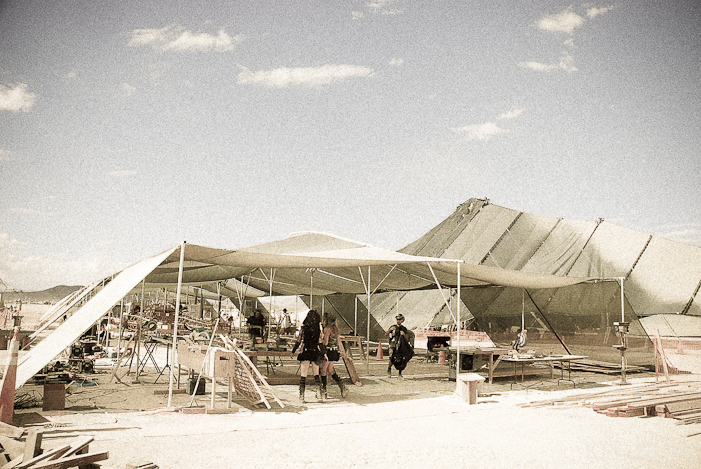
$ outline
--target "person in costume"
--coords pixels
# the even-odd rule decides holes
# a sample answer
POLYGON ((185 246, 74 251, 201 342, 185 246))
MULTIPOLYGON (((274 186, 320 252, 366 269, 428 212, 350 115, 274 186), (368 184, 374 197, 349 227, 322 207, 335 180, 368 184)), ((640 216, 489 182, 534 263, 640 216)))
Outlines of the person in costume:
POLYGON ((392 325, 385 333, 385 336, 389 336, 389 362, 387 371, 388 377, 391 377, 392 365, 397 369, 399 378, 403 379, 402 372, 414 354, 413 347, 411 343, 411 333, 403 324, 405 319, 402 314, 398 314, 395 318, 397 322, 396 325, 392 325))
POLYGON ((297 358, 301 363, 300 370, 299 395, 300 401, 305 402, 305 396, 306 378, 311 363, 317 389, 316 394, 317 399, 321 398, 322 388, 319 373, 323 360, 324 354, 322 350, 323 345, 321 342, 321 318, 316 310, 310 310, 307 314, 304 320, 298 337, 292 350, 294 354, 301 344, 302 351, 297 358))
POLYGON ((339 387, 341 393, 341 397, 345 398, 348 393, 346 386, 334 370, 334 363, 340 359, 340 353, 338 344, 340 340, 339 330, 335 316, 331 314, 325 314, 323 325, 323 343, 325 347, 326 354, 320 371, 322 387, 322 398, 327 399, 327 377, 330 376, 336 383, 339 387))

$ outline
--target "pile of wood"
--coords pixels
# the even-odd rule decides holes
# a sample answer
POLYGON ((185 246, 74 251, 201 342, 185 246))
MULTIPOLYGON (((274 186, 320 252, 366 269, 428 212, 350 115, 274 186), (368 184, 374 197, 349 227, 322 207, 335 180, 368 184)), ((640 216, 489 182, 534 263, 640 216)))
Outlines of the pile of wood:
POLYGON ((608 416, 615 417, 659 416, 677 419, 677 424, 701 423, 701 390, 698 383, 662 384, 651 384, 620 386, 603 391, 572 394, 555 399, 536 401, 520 405, 524 407, 533 407, 567 405, 583 405, 591 408, 595 411, 608 416))
MULTIPOLYGON (((588 359, 571 361, 571 371, 583 371, 600 373, 611 374, 621 374, 621 366, 622 365, 588 359)), ((626 370, 627 373, 641 372, 645 370, 642 367, 627 365, 626 370)))
POLYGON ((0 453, 0 468, 29 469, 60 469, 77 467, 86 468, 96 468, 100 467, 96 462, 105 460, 109 458, 109 452, 89 452, 89 445, 95 438, 88 436, 78 437, 73 442, 50 449, 42 449, 42 431, 35 429, 26 430, 20 427, 15 427, 11 425, 0 423, 0 445, 3 449, 0 453))

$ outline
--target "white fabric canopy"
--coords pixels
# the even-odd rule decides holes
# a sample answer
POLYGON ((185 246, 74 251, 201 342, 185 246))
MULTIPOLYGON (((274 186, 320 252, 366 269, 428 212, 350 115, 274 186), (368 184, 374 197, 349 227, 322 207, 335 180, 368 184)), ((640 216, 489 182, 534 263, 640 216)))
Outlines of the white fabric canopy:
POLYGON ((182 284, 201 285, 203 289, 209 282, 221 282, 219 289, 224 294, 233 292, 239 295, 258 296, 265 292, 280 295, 347 293, 373 293, 379 291, 424 289, 438 284, 443 287, 500 285, 530 288, 549 288, 571 285, 589 280, 585 278, 563 277, 507 270, 489 266, 466 264, 462 261, 409 255, 382 249, 326 234, 316 233, 302 233, 292 235, 282 240, 238 250, 225 250, 184 243, 138 263, 111 277, 106 286, 51 334, 28 353, 18 365, 16 388, 24 383, 79 337, 144 279, 144 285, 177 284, 181 259, 181 246, 184 247, 182 284))
MULTIPOLYGON (((463 261, 403 254, 322 233, 299 233, 282 240, 237 250, 226 250, 186 244, 183 277, 183 283, 194 284, 212 281, 245 278, 244 282, 261 291, 269 292, 272 277, 272 293, 279 295, 309 294, 312 287, 315 295, 335 293, 365 293, 367 286, 372 291, 411 290, 430 288, 438 281, 442 286, 457 286, 457 263, 461 263, 460 286, 481 286, 494 285, 530 288, 551 288, 567 286, 587 281, 592 278, 564 277, 502 269, 490 266, 467 264, 463 261), (368 286, 368 269, 371 273, 368 286)), ((146 283, 177 284, 179 253, 177 249, 146 278, 146 283)))

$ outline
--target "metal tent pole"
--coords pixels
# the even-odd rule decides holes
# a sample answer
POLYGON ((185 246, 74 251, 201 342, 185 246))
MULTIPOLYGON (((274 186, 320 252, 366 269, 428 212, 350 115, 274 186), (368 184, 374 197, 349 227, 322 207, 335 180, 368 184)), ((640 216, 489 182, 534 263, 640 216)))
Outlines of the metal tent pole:
POLYGON ((461 369, 460 351, 461 337, 461 275, 460 270, 461 262, 458 261, 457 264, 457 318, 458 325, 457 332, 457 354, 456 367, 457 365, 456 374, 456 380, 457 382, 457 377, 461 369))
POLYGON ((140 359, 140 344, 142 340, 142 329, 143 317, 145 306, 145 297, 144 293, 145 285, 145 280, 142 280, 141 296, 140 301, 140 310, 137 325, 136 357, 137 365, 135 380, 132 382, 139 383, 140 370, 141 366, 140 359))
POLYGON ((180 256, 178 276, 178 281, 176 297, 175 313, 174 318, 173 333, 172 356, 171 363, 173 363, 169 371, 169 389, 167 406, 171 407, 173 388, 173 372, 176 362, 178 321, 180 308, 180 297, 182 285, 184 258, 185 241, 180 246, 180 256))

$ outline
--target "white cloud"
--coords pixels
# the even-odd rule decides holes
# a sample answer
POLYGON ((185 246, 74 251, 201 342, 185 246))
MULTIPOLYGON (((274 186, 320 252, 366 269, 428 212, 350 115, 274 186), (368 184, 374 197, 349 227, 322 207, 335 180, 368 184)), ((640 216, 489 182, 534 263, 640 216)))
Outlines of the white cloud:
POLYGON ((602 7, 591 7, 587 9, 587 16, 590 18, 594 18, 601 15, 606 13, 614 9, 614 5, 608 5, 610 6, 602 7))
POLYGON ((14 159, 13 155, 15 153, 8 150, 0 149, 0 161, 10 161, 14 159))
POLYGON ((676 224, 659 226, 654 230, 656 234, 662 237, 679 242, 699 246, 701 246, 701 223, 686 223, 682 224, 676 224))
POLYGON ((26 250, 29 246, 25 243, 11 237, 8 233, 0 232, 0 271, 2 280, 10 287, 26 291, 36 291, 46 289, 58 285, 85 285, 120 270, 114 266, 121 264, 106 254, 108 246, 98 245, 97 250, 87 249, 77 256, 64 252, 56 252, 45 255, 28 254, 26 250))
POLYGON ((268 70, 252 71, 242 66, 237 78, 237 84, 250 84, 276 88, 283 88, 293 86, 318 87, 350 78, 369 77, 373 75, 374 70, 368 67, 355 65, 341 64, 330 64, 322 66, 290 68, 284 67, 268 70))
POLYGON ((11 85, 7 86, 0 83, 0 111, 3 110, 17 112, 21 111, 28 112, 33 106, 37 97, 36 93, 29 92, 27 84, 21 83, 13 86, 11 85))
POLYGON ((525 110, 525 108, 521 107, 516 107, 514 108, 501 114, 496 118, 501 119, 513 119, 519 117, 525 110))
POLYGON ((370 12, 377 14, 386 15, 397 15, 402 13, 402 10, 397 8, 392 8, 399 0, 373 0, 369 2, 368 1, 367 6, 370 12))
POLYGON ((563 70, 569 72, 575 72, 579 70, 574 64, 574 58, 568 51, 563 51, 563 53, 558 64, 549 64, 533 61, 523 62, 519 64, 521 67, 528 68, 535 71, 542 72, 549 72, 559 70, 563 70))
POLYGON ((399 66, 403 65, 404 61, 404 59, 402 58, 392 58, 389 63, 392 66, 399 66))
POLYGON ((15 239, 11 238, 8 233, 0 232, 0 251, 6 249, 16 247, 21 245, 21 243, 15 239))
POLYGON ((539 29, 552 32, 562 32, 572 34, 576 28, 580 27, 586 21, 583 17, 572 11, 571 7, 558 14, 548 15, 540 19, 536 24, 539 29))
POLYGON ((459 134, 466 134, 468 142, 476 140, 486 141, 499 134, 508 132, 508 130, 503 129, 493 122, 485 122, 487 123, 469 125, 455 128, 451 128, 452 131, 459 134))
POLYGON ((216 35, 207 33, 196 33, 186 30, 177 24, 158 29, 141 29, 133 30, 128 45, 134 47, 138 47, 147 46, 159 51, 174 51, 178 52, 185 51, 203 52, 212 50, 221 52, 233 50, 235 46, 244 41, 244 35, 237 35, 232 37, 222 29, 216 35))
POLYGON ((120 84, 120 91, 122 95, 126 97, 130 96, 134 94, 136 90, 136 88, 128 83, 125 82, 120 84))
POLYGON ((15 207, 17 208, 13 208, 7 209, 12 213, 20 214, 39 215, 46 215, 46 213, 41 211, 29 208, 21 207, 15 207))

